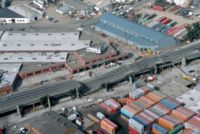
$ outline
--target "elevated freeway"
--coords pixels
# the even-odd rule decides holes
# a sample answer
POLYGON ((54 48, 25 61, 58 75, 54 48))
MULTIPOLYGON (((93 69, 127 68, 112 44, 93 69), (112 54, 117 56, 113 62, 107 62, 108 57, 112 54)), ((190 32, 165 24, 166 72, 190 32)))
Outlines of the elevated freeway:
POLYGON ((81 92, 87 94, 94 92, 101 89, 102 84, 106 83, 107 82, 112 83, 116 83, 123 80, 127 78, 127 76, 134 75, 139 75, 145 72, 151 71, 153 69, 158 68, 158 69, 163 66, 168 66, 172 64, 170 63, 176 64, 181 63, 182 59, 184 58, 188 61, 200 58, 200 41, 197 41, 197 42, 189 44, 188 43, 188 47, 181 48, 164 54, 152 57, 146 58, 144 58, 136 62, 129 65, 123 65, 118 68, 114 70, 104 74, 96 77, 92 79, 86 80, 82 82, 75 81, 73 80, 69 80, 61 82, 53 83, 49 85, 37 87, 35 88, 29 89, 22 91, 17 91, 4 96, 0 97, 0 114, 11 111, 16 110, 16 106, 19 105, 28 105, 33 104, 39 102, 40 98, 46 95, 52 97, 58 96, 64 94, 71 92, 73 92, 77 89, 80 89, 81 92), (80 87, 84 85, 87 88, 81 89, 80 87))

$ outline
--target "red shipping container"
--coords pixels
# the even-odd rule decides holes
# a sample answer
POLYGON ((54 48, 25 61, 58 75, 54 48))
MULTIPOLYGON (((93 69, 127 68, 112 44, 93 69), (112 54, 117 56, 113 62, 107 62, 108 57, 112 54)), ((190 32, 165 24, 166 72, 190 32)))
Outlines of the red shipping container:
POLYGON ((164 7, 158 5, 154 5, 153 8, 154 10, 163 11, 164 11, 164 7))
POLYGON ((129 131, 129 134, 141 134, 139 132, 134 129, 130 127, 128 127, 129 131))

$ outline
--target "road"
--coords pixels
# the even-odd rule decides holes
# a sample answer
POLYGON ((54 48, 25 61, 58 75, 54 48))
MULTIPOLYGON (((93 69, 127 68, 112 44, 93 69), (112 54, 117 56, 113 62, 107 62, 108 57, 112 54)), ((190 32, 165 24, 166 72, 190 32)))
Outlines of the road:
MULTIPOLYGON (((200 57, 200 41, 198 41, 190 44, 186 47, 169 52, 165 54, 160 55, 148 58, 144 58, 132 64, 128 65, 123 65, 118 68, 89 80, 82 81, 81 83, 83 83, 89 89, 83 89, 86 91, 83 93, 88 94, 94 92, 101 89, 101 85, 104 83, 109 82, 117 82, 122 80, 131 74, 135 74, 138 75, 144 72, 151 70, 156 66, 154 65, 159 65, 171 62, 175 64, 181 62, 183 57, 184 57, 188 60, 190 60, 195 59, 200 57)), ((75 89, 76 88, 80 87, 81 84, 77 81, 71 81, 67 80, 67 81, 57 83, 53 83, 49 85, 34 88, 30 90, 18 91, 9 94, 2 97, 0 97, 0 113, 3 113, 11 111, 16 109, 16 105, 29 104, 36 103, 34 102, 39 102, 40 97, 47 95, 52 96, 56 96, 61 95, 75 89)))

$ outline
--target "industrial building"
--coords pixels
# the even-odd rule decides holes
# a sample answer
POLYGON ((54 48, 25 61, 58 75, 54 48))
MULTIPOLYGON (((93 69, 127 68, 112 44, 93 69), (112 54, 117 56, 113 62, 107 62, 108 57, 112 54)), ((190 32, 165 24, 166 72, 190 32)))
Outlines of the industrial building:
POLYGON ((22 24, 26 23, 30 23, 30 20, 27 18, 26 18, 23 16, 7 8, 1 8, 0 11, 0 23, 6 24, 6 23, 10 24, 11 23, 22 24))
POLYGON ((62 15, 67 14, 71 15, 75 13, 77 11, 71 7, 67 5, 62 5, 60 6, 56 9, 56 13, 57 12, 62 15))
POLYGON ((24 62, 22 63, 32 62, 30 63, 39 62, 56 62, 54 63, 59 62, 65 62, 67 58, 68 54, 67 52, 55 52, 57 53, 51 52, 35 52, 31 53, 17 52, 13 53, 15 52, 8 53, 6 52, 4 53, 0 53, 0 63, 17 63, 24 62))
POLYGON ((0 64, 0 95, 6 94, 13 91, 13 87, 15 86, 15 82, 17 78, 18 74, 19 70, 20 72, 21 64, 0 64))
POLYGON ((178 45, 180 43, 176 39, 172 37, 159 32, 153 30, 138 24, 134 22, 129 21, 123 18, 113 15, 109 13, 106 13, 102 15, 102 16, 99 23, 97 25, 96 23, 95 29, 100 32, 102 32, 114 38, 116 38, 126 43, 137 46, 139 48, 149 48, 153 50, 156 50, 169 47, 178 45))
POLYGON ((29 33, 21 32, 23 33, 17 32, 9 32, 5 31, 7 32, 2 32, 0 38, 1 39, 0 44, 0 51, 3 52, 60 52, 73 51, 89 47, 90 43, 90 40, 79 40, 79 32, 71 33, 29 33))
POLYGON ((31 23, 32 22, 33 22, 43 18, 44 16, 44 12, 35 8, 34 7, 27 4, 15 4, 10 6, 9 5, 8 9, 12 10, 12 11, 17 13, 25 18, 29 19, 31 23))
POLYGON ((32 121, 31 122, 29 126, 32 133, 35 134, 82 134, 84 133, 80 131, 77 126, 70 121, 64 117, 60 115, 55 112, 51 111, 44 113, 40 116, 32 121))

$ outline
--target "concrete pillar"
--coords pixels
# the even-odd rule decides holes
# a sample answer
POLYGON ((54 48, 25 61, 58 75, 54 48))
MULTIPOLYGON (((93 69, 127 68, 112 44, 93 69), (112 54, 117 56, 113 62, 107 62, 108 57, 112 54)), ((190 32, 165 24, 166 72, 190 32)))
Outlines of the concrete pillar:
POLYGON ((47 97, 48 107, 51 108, 51 101, 49 96, 47 97))
POLYGON ((106 83, 105 88, 105 92, 109 91, 108 90, 108 84, 106 82, 105 85, 106 83))
POLYGON ((20 108, 20 106, 18 104, 17 107, 16 105, 17 113, 20 117, 21 118, 22 118, 22 114, 20 108))
POLYGON ((132 86, 133 83, 133 80, 131 75, 129 75, 129 82, 132 86))
POLYGON ((76 88, 76 97, 79 98, 80 98, 79 88, 76 88))
POLYGON ((187 65, 187 62, 185 57, 182 58, 181 66, 184 67, 187 65))
POLYGON ((158 72, 158 68, 156 64, 154 67, 154 74, 157 74, 158 72))

